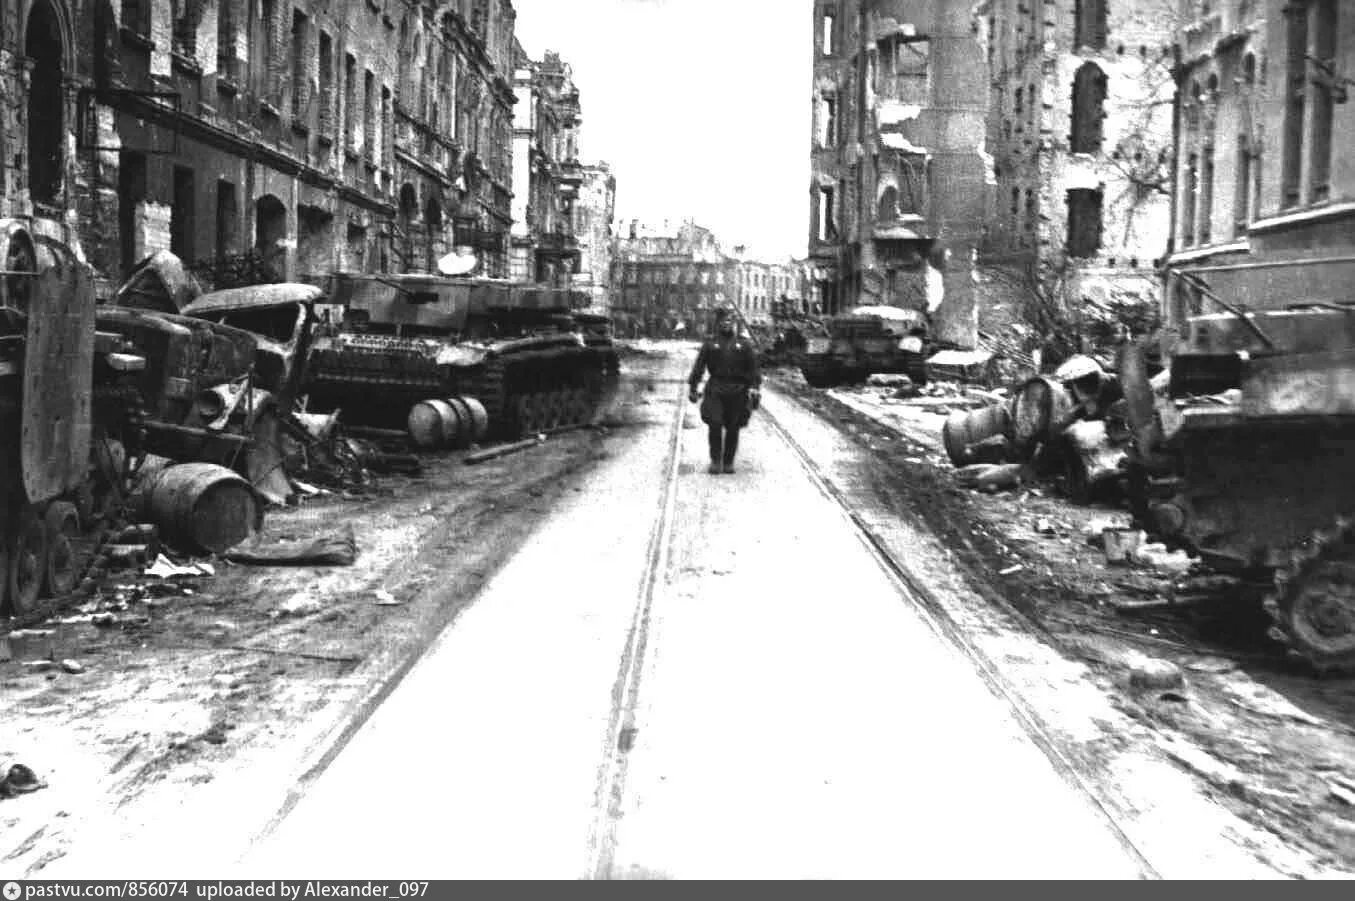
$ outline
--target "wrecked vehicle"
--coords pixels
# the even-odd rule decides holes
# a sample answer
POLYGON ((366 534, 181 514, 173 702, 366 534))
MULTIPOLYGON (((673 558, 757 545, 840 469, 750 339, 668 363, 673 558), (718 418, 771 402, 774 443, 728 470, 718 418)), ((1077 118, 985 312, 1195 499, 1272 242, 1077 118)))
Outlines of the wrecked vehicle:
POLYGON ((821 388, 864 382, 870 374, 907 374, 917 385, 927 382, 926 351, 928 328, 926 315, 919 311, 889 306, 867 306, 857 308, 849 313, 828 317, 824 323, 826 335, 810 335, 805 340, 805 349, 799 356, 799 366, 810 387, 821 388))
POLYGON ((1275 624, 1271 633, 1319 670, 1355 671, 1355 595, 1351 591, 1355 549, 1355 499, 1346 490, 1355 483, 1355 335, 1348 297, 1295 302, 1289 293, 1267 293, 1251 283, 1248 294, 1265 308, 1244 310, 1218 294, 1194 273, 1172 271, 1166 294, 1161 373, 1155 373, 1145 343, 1127 345, 1121 350, 1129 423, 1133 436, 1137 511, 1151 531, 1199 556, 1215 570, 1271 584, 1263 605, 1275 624))
POLYGON ((338 274, 333 279, 332 300, 342 307, 341 319, 318 328, 310 354, 305 388, 314 410, 343 409, 346 418, 371 425, 403 427, 412 408, 425 400, 467 396, 478 400, 488 415, 491 433, 508 438, 589 421, 600 398, 608 371, 617 368, 610 336, 584 337, 576 309, 585 296, 566 290, 488 280, 417 274, 391 275, 338 274))

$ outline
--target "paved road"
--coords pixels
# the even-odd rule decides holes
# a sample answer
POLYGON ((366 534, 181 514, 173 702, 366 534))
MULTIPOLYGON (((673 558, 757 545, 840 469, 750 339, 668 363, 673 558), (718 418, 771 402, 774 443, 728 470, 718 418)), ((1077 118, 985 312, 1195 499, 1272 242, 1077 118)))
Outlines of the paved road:
MULTIPOLYGON (((1063 780, 962 656, 915 612, 765 420, 756 416, 735 476, 704 473, 704 432, 680 395, 685 359, 675 359, 643 410, 647 424, 626 452, 609 461, 539 530, 469 610, 454 623, 273 833, 242 862, 241 873, 267 878, 327 877, 435 878, 1134 877, 1140 870, 1093 806, 1063 780)), ((801 441, 813 442, 818 424, 769 399, 801 441)))

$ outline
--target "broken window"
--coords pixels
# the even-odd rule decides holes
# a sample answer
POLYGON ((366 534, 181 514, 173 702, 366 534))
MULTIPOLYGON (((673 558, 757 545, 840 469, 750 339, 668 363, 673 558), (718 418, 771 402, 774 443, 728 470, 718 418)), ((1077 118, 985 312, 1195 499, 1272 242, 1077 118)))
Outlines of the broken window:
POLYGON ((898 211, 901 216, 914 215, 924 215, 925 205, 927 201, 926 182, 926 159, 923 155, 896 152, 896 170, 899 176, 899 184, 898 211))
POLYGON ((836 238, 836 229, 834 201, 834 188, 830 186, 821 186, 819 190, 818 203, 818 224, 817 235, 819 241, 828 241, 836 238))
POLYGON ((837 132, 837 106, 836 99, 832 97, 823 97, 820 103, 819 128, 818 143, 820 147, 831 147, 835 145, 837 132))
POLYGON ((319 98, 320 102, 319 125, 320 132, 324 137, 334 137, 336 121, 336 103, 334 77, 334 58, 332 37, 322 31, 319 38, 319 98))
POLYGON ((1183 246, 1192 246, 1195 242, 1195 237, 1199 160, 1198 154, 1193 152, 1188 155, 1182 181, 1181 229, 1183 246))
POLYGON ((150 31, 150 16, 152 0, 122 0, 120 22, 122 27, 135 34, 145 37, 149 37, 150 31))
POLYGON ((820 41, 822 55, 831 56, 836 53, 836 18, 832 7, 827 7, 822 13, 820 41))
POLYGON ((1067 192, 1068 222, 1067 249, 1069 256, 1076 258, 1088 258, 1096 255, 1102 245, 1102 192, 1098 189, 1072 189, 1067 192))
POLYGON ((1201 163, 1199 175, 1199 203, 1200 221, 1197 232, 1200 243, 1207 244, 1212 240, 1213 191, 1215 168, 1215 128, 1217 116, 1216 106, 1219 82, 1216 75, 1211 75, 1207 86, 1206 105, 1202 112, 1204 125, 1203 142, 1200 149, 1201 163))
POLYGON ((345 122, 344 133, 346 149, 351 153, 356 153, 358 142, 358 132, 361 113, 359 106, 357 63, 355 57, 350 54, 345 54, 345 122))
POLYGON ((1234 202, 1234 235, 1239 236, 1247 232, 1250 220, 1250 196, 1252 152, 1250 138, 1245 134, 1238 137, 1234 202))
POLYGON ((375 161, 377 134, 377 118, 378 112, 375 100, 375 75, 369 68, 364 74, 363 103, 364 117, 362 142, 365 158, 370 161, 375 161))
POLYGON ((291 84, 292 114, 293 120, 297 122, 305 122, 307 118, 309 99, 309 81, 307 77, 307 65, 309 61, 307 50, 308 17, 299 11, 294 11, 291 30, 292 50, 291 84))
POLYGON ((236 79, 236 15, 235 4, 238 0, 222 0, 218 8, 217 31, 217 69, 219 76, 232 80, 236 79))
POLYGON ((1306 4, 1294 3, 1285 7, 1287 18, 1287 43, 1286 102, 1283 145, 1283 202, 1286 207, 1296 205, 1301 201, 1300 181, 1301 175, 1305 110, 1307 99, 1307 76, 1308 18, 1306 4))
POLYGON ((1336 71, 1337 8, 1338 0, 1315 0, 1311 5, 1311 21, 1312 45, 1309 55, 1312 74, 1309 80, 1311 95, 1311 147, 1309 189, 1311 202, 1325 200, 1329 198, 1332 154, 1332 131, 1335 96, 1339 84, 1344 92, 1344 86, 1336 71))
POLYGON ((1097 153, 1101 148, 1103 136, 1104 104, 1107 96, 1106 77, 1096 64, 1087 62, 1078 69, 1074 79, 1072 103, 1072 132, 1070 136, 1070 146, 1073 153, 1097 153))
POLYGON ((238 204, 236 186, 231 182, 224 180, 217 180, 215 252, 218 259, 223 259, 238 251, 238 204))
POLYGON ((29 13, 25 42, 25 52, 32 67, 28 89, 28 161, 29 187, 32 199, 37 202, 52 203, 58 199, 63 181, 65 135, 63 118, 64 102, 63 44, 59 20, 50 0, 38 0, 29 13))
POLYGON ((898 190, 892 186, 886 186, 880 196, 877 207, 877 222, 890 222, 898 219, 898 190))
POLYGON ((172 50, 176 53, 191 60, 195 58, 197 46, 197 30, 201 17, 202 0, 174 0, 171 7, 172 25, 172 50))
POLYGON ((1083 46, 1094 49, 1100 49, 1105 47, 1107 36, 1107 0, 1076 0, 1074 14, 1075 35, 1074 40, 1075 46, 1083 46))

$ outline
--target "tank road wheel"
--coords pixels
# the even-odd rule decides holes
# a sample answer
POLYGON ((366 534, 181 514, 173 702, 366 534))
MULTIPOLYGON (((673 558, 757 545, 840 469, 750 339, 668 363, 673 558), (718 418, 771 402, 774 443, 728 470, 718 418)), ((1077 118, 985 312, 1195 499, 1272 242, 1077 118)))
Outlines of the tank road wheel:
POLYGON ((1277 571, 1274 592, 1265 602, 1265 608, 1276 623, 1271 636, 1287 643, 1293 651, 1322 672, 1355 672, 1355 520, 1341 519, 1335 527, 1317 532, 1307 546, 1294 552, 1289 566, 1277 571))
POLYGON ((62 597, 74 591, 79 581, 81 566, 81 534, 78 514, 74 505, 62 501, 49 506, 44 517, 47 543, 47 564, 44 575, 47 594, 53 597, 62 597))
POLYGON ((6 575, 9 597, 14 614, 25 614, 35 609, 45 579, 48 562, 48 546, 46 528, 43 520, 31 506, 25 506, 15 518, 11 538, 8 571, 6 575))

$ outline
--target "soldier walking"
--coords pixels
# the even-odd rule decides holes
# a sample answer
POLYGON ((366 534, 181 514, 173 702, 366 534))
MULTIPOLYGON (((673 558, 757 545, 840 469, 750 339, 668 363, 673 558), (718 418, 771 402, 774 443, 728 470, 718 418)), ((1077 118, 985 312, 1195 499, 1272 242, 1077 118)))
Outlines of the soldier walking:
POLYGON ((701 415, 709 430, 710 474, 733 473, 740 432, 760 400, 761 375, 756 354, 750 342, 737 334, 734 318, 730 310, 722 308, 716 311, 717 335, 704 342, 689 376, 689 400, 694 403, 701 397, 698 390, 703 374, 710 372, 700 409, 701 415))

